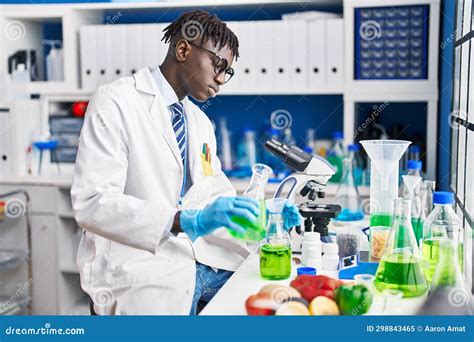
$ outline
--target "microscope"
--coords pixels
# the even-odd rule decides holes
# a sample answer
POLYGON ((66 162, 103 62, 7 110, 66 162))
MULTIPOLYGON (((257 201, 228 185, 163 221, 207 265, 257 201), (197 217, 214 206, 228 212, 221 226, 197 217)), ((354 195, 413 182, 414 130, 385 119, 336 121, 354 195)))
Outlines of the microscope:
POLYGON ((292 250, 295 252, 300 252, 303 238, 303 233, 311 231, 320 232, 322 242, 332 242, 328 232, 328 225, 331 218, 335 218, 341 212, 341 206, 332 204, 315 204, 316 198, 324 198, 325 194, 326 184, 335 172, 332 166, 324 158, 314 155, 305 152, 296 146, 289 146, 274 139, 265 142, 265 148, 277 157, 288 166, 296 171, 284 179, 280 184, 276 192, 274 198, 283 197, 283 191, 285 186, 290 187, 286 198, 297 205, 304 220, 303 227, 294 227, 290 233, 292 240, 292 250))

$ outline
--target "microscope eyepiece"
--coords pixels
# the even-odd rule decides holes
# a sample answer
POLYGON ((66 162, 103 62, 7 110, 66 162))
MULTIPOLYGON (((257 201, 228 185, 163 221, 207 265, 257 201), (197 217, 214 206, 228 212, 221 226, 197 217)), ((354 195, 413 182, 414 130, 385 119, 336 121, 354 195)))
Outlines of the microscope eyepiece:
POLYGON ((279 158, 287 165, 297 171, 302 172, 306 169, 312 158, 312 155, 305 152, 296 146, 295 145, 289 146, 275 139, 270 139, 265 142, 265 148, 270 152, 279 158))

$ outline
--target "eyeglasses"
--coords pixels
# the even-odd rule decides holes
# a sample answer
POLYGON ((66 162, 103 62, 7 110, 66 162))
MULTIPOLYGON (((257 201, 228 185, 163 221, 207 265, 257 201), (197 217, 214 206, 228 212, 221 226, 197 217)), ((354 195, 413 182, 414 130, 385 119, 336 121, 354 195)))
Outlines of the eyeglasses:
POLYGON ((218 59, 214 61, 213 62, 214 66, 214 70, 217 75, 222 75, 220 74, 224 73, 224 83, 226 83, 234 76, 234 72, 233 68, 229 67, 228 69, 228 63, 226 59, 219 54, 205 48, 192 42, 188 41, 189 44, 193 46, 197 47, 211 54, 215 57, 218 59))

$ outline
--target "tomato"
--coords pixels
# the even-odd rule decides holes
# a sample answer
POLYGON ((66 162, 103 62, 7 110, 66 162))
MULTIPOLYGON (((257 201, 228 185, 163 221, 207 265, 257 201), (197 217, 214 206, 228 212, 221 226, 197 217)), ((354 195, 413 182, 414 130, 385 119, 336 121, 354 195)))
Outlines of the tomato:
POLYGON ((248 315, 255 316, 265 316, 274 315, 276 310, 275 302, 271 298, 271 296, 267 293, 257 293, 259 294, 252 295, 246 300, 245 307, 248 315))

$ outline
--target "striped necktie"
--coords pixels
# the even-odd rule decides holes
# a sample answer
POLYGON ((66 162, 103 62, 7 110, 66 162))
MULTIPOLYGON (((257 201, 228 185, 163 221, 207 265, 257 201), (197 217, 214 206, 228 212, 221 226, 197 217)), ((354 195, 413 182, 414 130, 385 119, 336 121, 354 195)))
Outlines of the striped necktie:
POLYGON ((177 141, 178 147, 180 152, 183 165, 185 165, 186 151, 186 138, 187 134, 186 129, 186 125, 184 115, 184 108, 182 102, 178 102, 173 104, 169 107, 173 115, 172 118, 172 125, 177 141))

